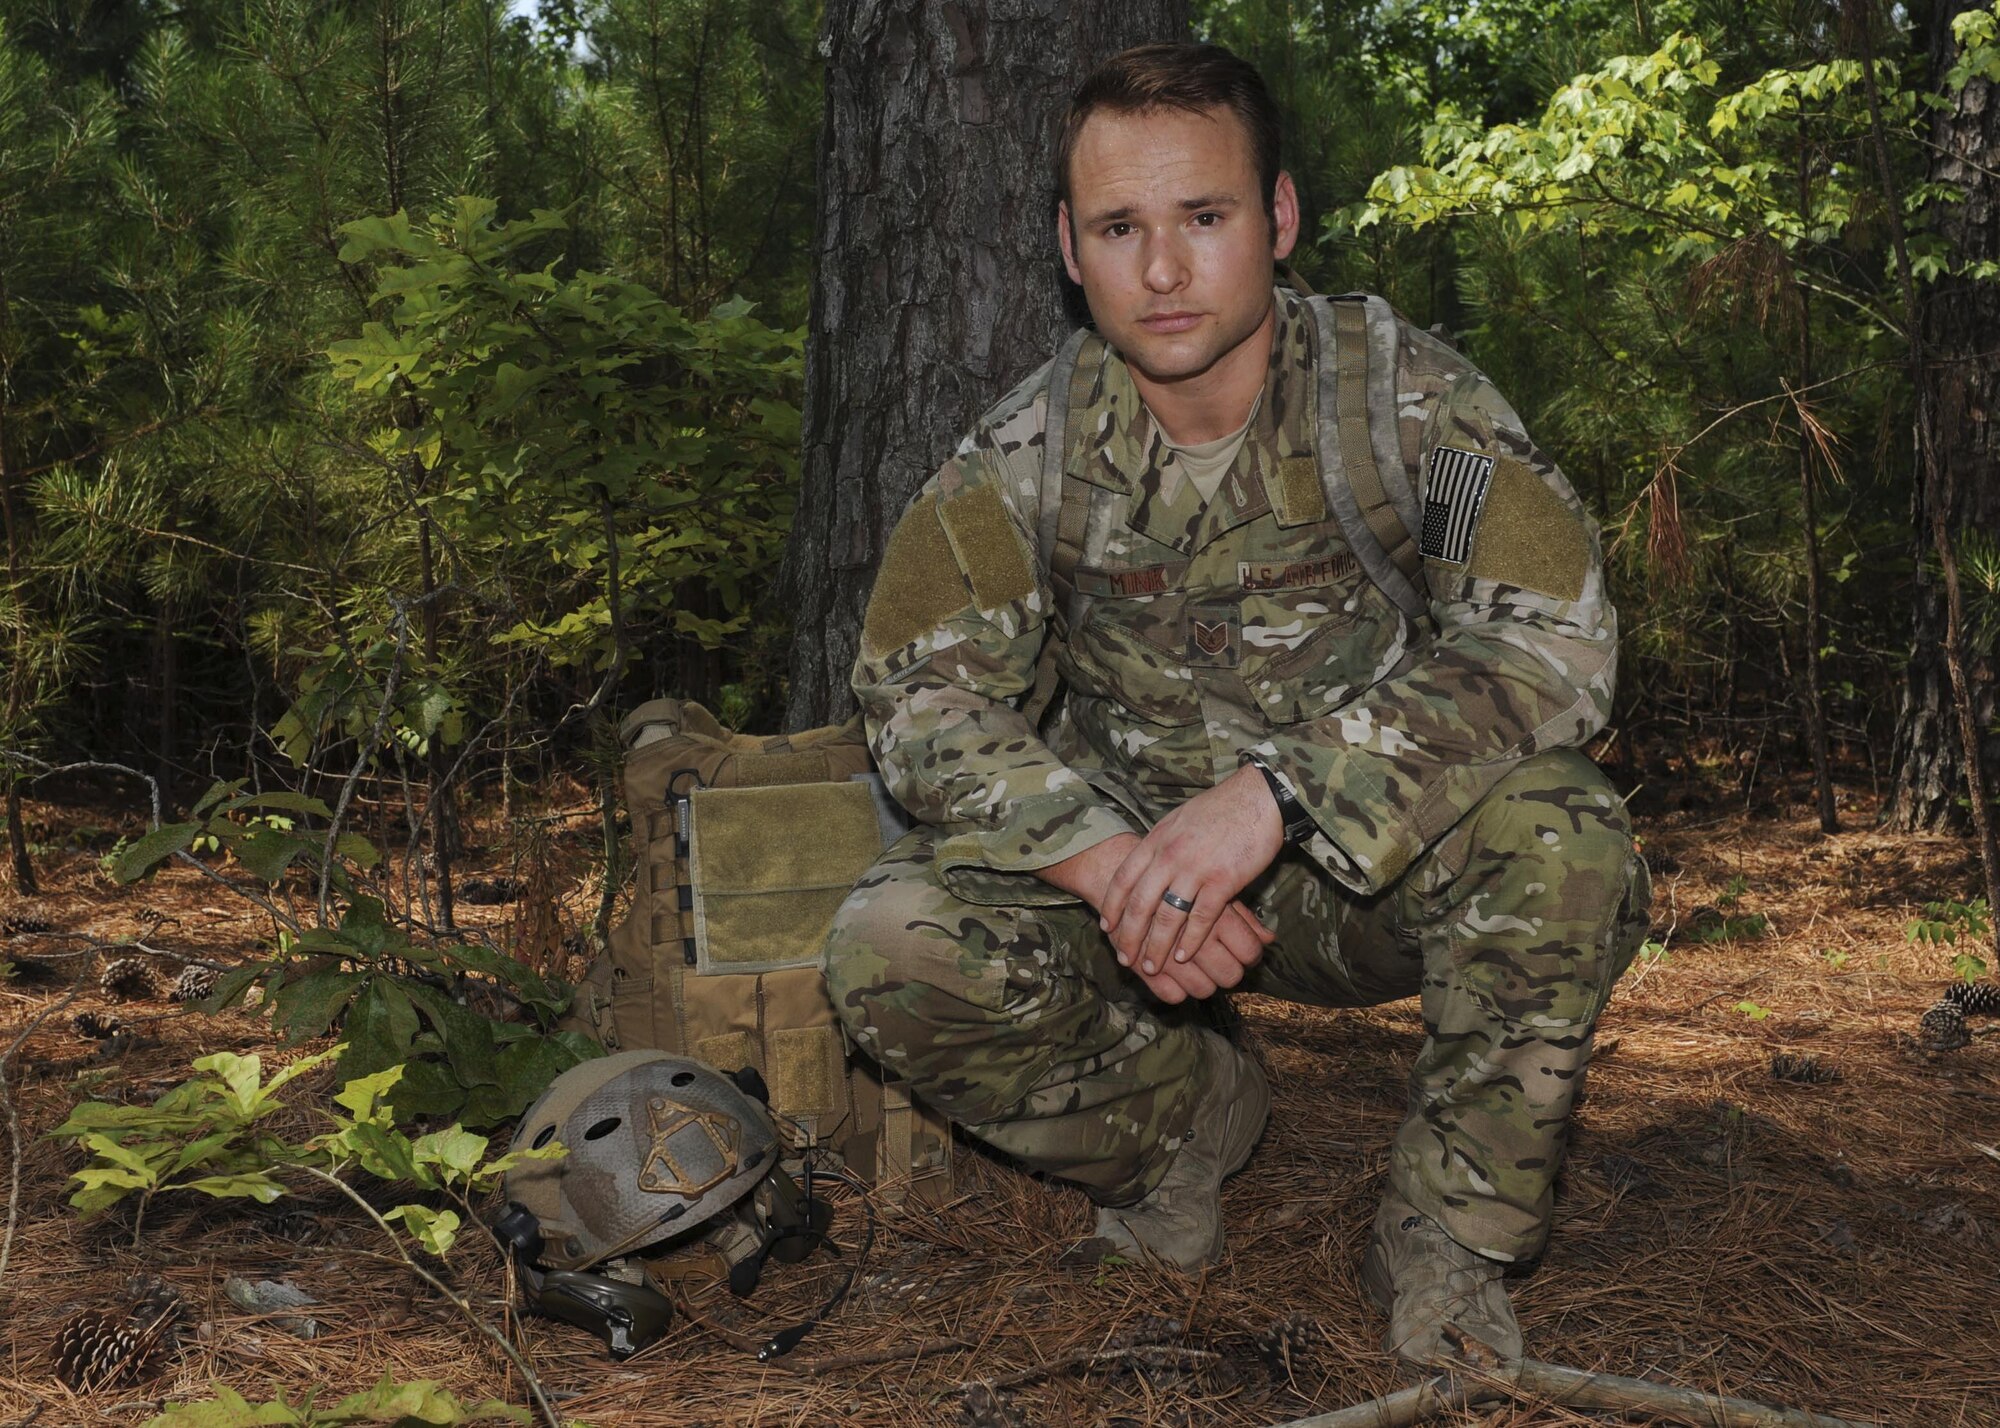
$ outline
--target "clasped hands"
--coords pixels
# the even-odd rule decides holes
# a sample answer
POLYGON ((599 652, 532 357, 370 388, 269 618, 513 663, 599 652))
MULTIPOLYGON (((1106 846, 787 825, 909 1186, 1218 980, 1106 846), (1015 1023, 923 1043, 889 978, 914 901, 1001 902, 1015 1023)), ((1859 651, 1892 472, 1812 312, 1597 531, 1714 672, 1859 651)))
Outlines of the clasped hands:
POLYGON ((1276 937, 1239 898, 1242 890, 1268 867, 1283 845, 1283 820, 1267 785, 1256 767, 1249 765, 1168 813, 1147 835, 1121 834, 1040 872, 1043 879, 1078 895, 1096 909, 1121 965, 1132 968, 1163 1003, 1174 1004, 1235 986, 1276 937), (1192 907, 1184 910, 1164 900, 1169 891, 1192 907))

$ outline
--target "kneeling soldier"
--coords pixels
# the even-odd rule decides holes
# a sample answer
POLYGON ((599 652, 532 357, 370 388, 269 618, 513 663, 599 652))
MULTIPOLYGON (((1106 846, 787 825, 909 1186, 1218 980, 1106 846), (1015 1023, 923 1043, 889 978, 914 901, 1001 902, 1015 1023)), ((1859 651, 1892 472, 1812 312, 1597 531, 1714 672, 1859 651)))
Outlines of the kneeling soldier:
POLYGON ((1256 1062, 1205 1026, 1198 1001, 1230 987, 1331 1008, 1420 996, 1426 1031, 1363 1278, 1390 1320, 1387 1347, 1428 1362, 1466 1335, 1512 1357, 1522 1346, 1500 1275, 1543 1247, 1566 1125, 1598 1015, 1641 938, 1648 890, 1620 798, 1576 748, 1602 727, 1612 694, 1617 639, 1592 520, 1483 374, 1373 298, 1311 299, 1272 281, 1298 234, 1297 196, 1278 164, 1276 112, 1255 70, 1217 46, 1161 45, 1125 52, 1088 79, 1073 102, 1061 144, 1058 241, 1096 324, 986 415, 900 519, 873 591, 854 680, 884 778, 922 825, 894 846, 857 887, 837 918, 825 959, 835 1005, 861 1047, 974 1136, 1028 1165, 1081 1184, 1102 1209, 1088 1252, 1145 1255, 1191 1270, 1221 1254, 1220 1182, 1248 1161, 1267 1119, 1270 1092, 1256 1062), (1062 696, 1044 720, 1037 676, 1051 665, 1062 696))

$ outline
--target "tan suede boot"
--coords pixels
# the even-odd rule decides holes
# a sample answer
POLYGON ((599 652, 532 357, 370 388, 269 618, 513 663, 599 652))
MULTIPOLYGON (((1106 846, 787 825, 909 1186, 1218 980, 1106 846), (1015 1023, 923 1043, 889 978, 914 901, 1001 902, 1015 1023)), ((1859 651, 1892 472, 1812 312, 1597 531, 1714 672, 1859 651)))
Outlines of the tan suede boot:
POLYGON ((1431 1365, 1466 1356, 1463 1341, 1475 1341, 1503 1359, 1519 1359, 1524 1341, 1501 1280, 1505 1266, 1461 1246, 1436 1223, 1391 1190, 1385 1194, 1363 1262, 1362 1280, 1371 1297, 1390 1317, 1384 1348, 1417 1365, 1431 1365))
POLYGON ((1114 1253, 1135 1259, 1152 1258, 1189 1273, 1219 1259, 1224 1243, 1219 1191, 1222 1181, 1246 1164, 1268 1120, 1270 1096, 1267 1080, 1255 1060, 1213 1031, 1199 1031, 1211 1069, 1211 1080, 1196 1107, 1191 1126, 1159 1186, 1133 1206, 1100 1207, 1095 1235, 1063 1257, 1069 1261, 1096 1261, 1114 1253))

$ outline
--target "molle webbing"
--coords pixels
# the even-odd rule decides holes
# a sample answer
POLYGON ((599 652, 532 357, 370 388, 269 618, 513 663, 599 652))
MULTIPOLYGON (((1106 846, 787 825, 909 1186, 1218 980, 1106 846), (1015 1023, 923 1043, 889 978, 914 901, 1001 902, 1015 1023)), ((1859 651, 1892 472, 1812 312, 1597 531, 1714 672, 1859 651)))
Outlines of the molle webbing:
POLYGON ((837 906, 894 833, 879 814, 861 722, 790 735, 754 737, 730 731, 697 703, 661 699, 641 706, 623 721, 625 803, 631 817, 636 878, 629 915, 612 929, 608 952, 583 980, 565 1027, 590 1033, 612 1050, 658 1049, 693 1056, 726 1072, 753 1065, 765 1078, 773 1111, 794 1141, 831 1148, 885 1198, 941 1199, 950 1193, 949 1130, 940 1117, 884 1084, 871 1066, 851 1060, 819 967, 821 944, 837 906))

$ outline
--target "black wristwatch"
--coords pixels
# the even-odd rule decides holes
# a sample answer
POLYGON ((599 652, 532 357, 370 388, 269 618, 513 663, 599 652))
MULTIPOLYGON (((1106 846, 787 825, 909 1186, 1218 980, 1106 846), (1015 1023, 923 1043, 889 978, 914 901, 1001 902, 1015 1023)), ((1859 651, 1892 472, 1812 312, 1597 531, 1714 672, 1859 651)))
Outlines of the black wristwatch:
POLYGON ((1292 846, 1303 844, 1316 830, 1317 826, 1311 815, 1298 800, 1284 781, 1262 762, 1253 758, 1249 761, 1262 774, 1279 809, 1283 826, 1283 836, 1286 844, 1292 846))

